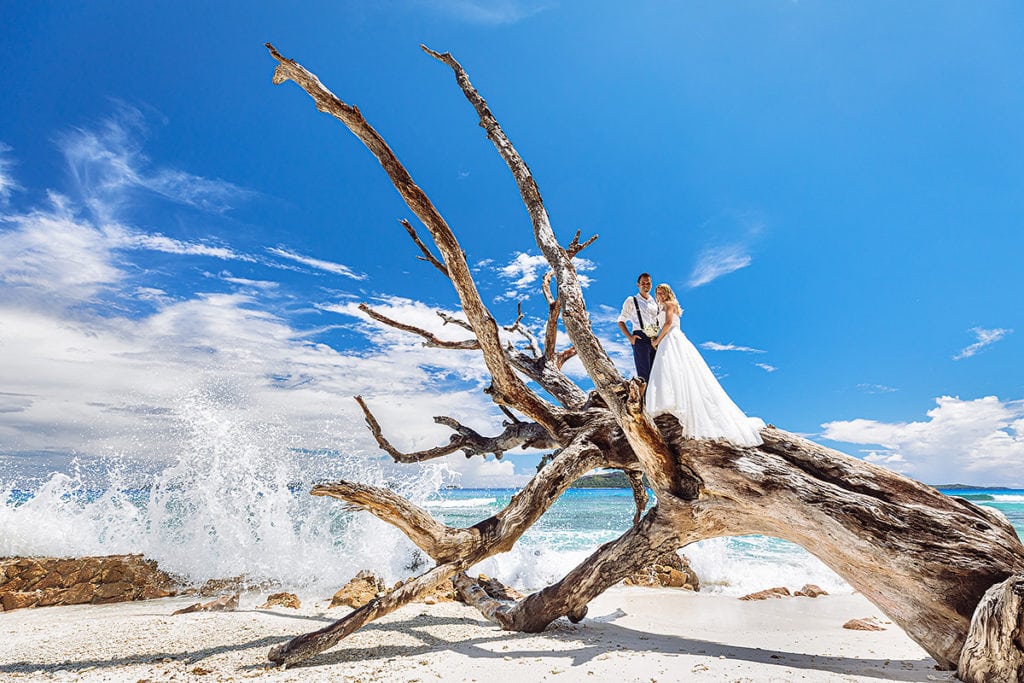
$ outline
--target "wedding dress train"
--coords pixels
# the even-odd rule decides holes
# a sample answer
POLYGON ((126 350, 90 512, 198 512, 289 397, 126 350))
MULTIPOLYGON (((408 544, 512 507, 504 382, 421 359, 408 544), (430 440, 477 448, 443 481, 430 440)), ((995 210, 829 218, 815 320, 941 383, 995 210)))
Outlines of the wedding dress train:
MULTIPOLYGON (((646 392, 646 410, 652 417, 669 412, 677 417, 686 435, 697 438, 724 439, 741 446, 756 446, 763 443, 759 433, 765 423, 758 418, 748 418, 728 396, 696 348, 681 331, 676 316, 669 331, 658 345, 646 392)), ((659 322, 664 326, 665 314, 659 313, 659 322)))

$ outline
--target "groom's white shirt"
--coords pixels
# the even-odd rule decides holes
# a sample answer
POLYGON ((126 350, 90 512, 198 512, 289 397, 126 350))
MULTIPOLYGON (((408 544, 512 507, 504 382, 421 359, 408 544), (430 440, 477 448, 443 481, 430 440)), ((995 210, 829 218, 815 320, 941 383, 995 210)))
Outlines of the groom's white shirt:
POLYGON ((619 316, 617 322, 631 322, 633 331, 640 331, 643 327, 637 317, 636 307, 634 303, 634 297, 640 307, 640 311, 643 317, 644 324, 649 327, 659 327, 658 315, 659 309, 658 304, 654 296, 650 296, 645 300, 639 293, 626 298, 624 302, 619 316))

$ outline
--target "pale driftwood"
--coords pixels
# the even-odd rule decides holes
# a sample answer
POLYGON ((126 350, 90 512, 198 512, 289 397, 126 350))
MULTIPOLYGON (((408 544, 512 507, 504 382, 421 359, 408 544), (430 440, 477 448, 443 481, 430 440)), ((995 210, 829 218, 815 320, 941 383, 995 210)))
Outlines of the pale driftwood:
MULTIPOLYGON (((558 453, 502 511, 468 529, 450 529, 390 491, 344 482, 317 487, 313 493, 340 498, 396 526, 438 563, 416 581, 414 590, 404 586, 321 631, 301 637, 271 653, 272 660, 289 664, 324 649, 368 621, 411 600, 410 594, 451 576, 464 597, 504 629, 538 631, 560 616, 581 620, 591 599, 617 581, 669 552, 701 539, 742 534, 764 534, 800 544, 842 576, 947 669, 962 663, 960 676, 969 681, 991 680, 991 662, 1017 645, 1012 626, 1020 615, 1020 581, 1006 579, 1024 573, 1024 550, 1012 527, 995 512, 942 494, 922 484, 770 426, 762 431, 763 445, 745 449, 726 442, 688 439, 673 416, 651 420, 643 411, 643 381, 624 381, 593 332, 572 257, 593 240, 580 244, 578 231, 566 249, 559 244, 533 177, 460 65, 449 55, 423 49, 450 68, 488 136, 511 171, 531 220, 534 236, 557 282, 557 295, 550 293, 550 277, 543 282, 548 312, 543 351, 530 356, 501 346, 496 323, 480 298, 458 243, 444 220, 357 109, 340 101, 310 73, 269 46, 278 63, 274 83, 291 79, 312 96, 318 108, 340 119, 375 155, 406 202, 429 231, 456 292, 468 321, 456 323, 473 332, 492 377, 489 396, 510 415, 517 410, 544 436, 558 453), (576 478, 596 467, 611 467, 630 472, 639 513, 646 505, 635 482, 637 472, 646 473, 658 502, 619 538, 601 547, 559 582, 513 603, 495 600, 463 573, 474 563, 509 548, 576 478), (559 317, 596 390, 588 396, 561 372, 554 347, 559 317), (532 378, 561 405, 555 406, 526 386, 516 373, 532 378)), ((452 422, 457 435, 478 452, 487 439, 452 422)), ((366 409, 368 423, 382 448, 398 458, 374 419, 366 409)), ((1020 663, 1004 670, 1020 677, 1020 663)))
POLYGON ((975 612, 968 637, 959 659, 958 674, 963 680, 1008 683, 1024 683, 1024 574, 1015 574, 1004 581, 991 587, 985 594, 975 612))
POLYGON ((366 421, 379 447, 393 457, 395 462, 404 463, 421 462, 450 454, 460 450, 467 456, 492 454, 499 458, 506 452, 514 448, 552 448, 557 445, 543 428, 536 424, 518 421, 507 423, 501 433, 492 437, 486 437, 446 416, 435 416, 435 422, 452 428, 456 433, 451 436, 449 444, 421 451, 406 453, 397 450, 383 435, 380 425, 360 395, 354 398, 363 410, 366 421))

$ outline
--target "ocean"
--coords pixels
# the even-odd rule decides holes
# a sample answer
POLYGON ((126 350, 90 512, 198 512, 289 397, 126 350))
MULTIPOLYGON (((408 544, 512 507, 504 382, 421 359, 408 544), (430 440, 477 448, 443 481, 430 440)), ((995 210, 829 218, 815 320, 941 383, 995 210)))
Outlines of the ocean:
MULTIPOLYGON (((307 495, 311 482, 343 477, 378 484, 383 475, 365 460, 353 462, 320 454, 293 453, 287 458, 251 452, 244 459, 225 452, 213 459, 180 461, 142 484, 129 485, 108 462, 106 486, 96 486, 88 471, 52 475, 32 486, 0 483, 0 556, 52 555, 59 556, 140 553, 159 562, 161 567, 191 582, 245 575, 254 585, 270 581, 305 595, 328 596, 361 569, 376 571, 390 583, 425 570, 430 561, 399 532, 366 513, 350 511, 339 501, 307 495), (295 480, 299 470, 321 475, 295 480)), ((634 503, 629 489, 573 489, 564 494, 510 552, 487 560, 474 568, 524 590, 534 590, 560 578, 602 544, 615 538, 631 525, 634 503)), ((848 593, 852 590, 841 578, 800 547, 781 540, 757 536, 703 540, 682 550, 702 581, 702 590, 737 596, 781 584, 793 590, 811 582, 832 593, 848 593)), ((468 526, 489 516, 508 503, 515 489, 446 489, 444 467, 425 466, 403 481, 387 483, 451 526, 468 526)), ((1024 491, 994 488, 943 490, 1004 512, 1021 535, 1024 528, 1024 491)))

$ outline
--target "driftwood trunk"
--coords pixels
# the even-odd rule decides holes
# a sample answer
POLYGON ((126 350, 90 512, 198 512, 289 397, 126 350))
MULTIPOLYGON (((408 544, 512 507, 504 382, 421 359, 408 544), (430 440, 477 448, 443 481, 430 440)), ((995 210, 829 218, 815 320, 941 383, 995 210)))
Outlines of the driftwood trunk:
POLYGON ((444 416, 434 419, 454 429, 450 444, 415 453, 401 453, 390 444, 366 401, 358 399, 378 444, 398 462, 418 462, 462 450, 467 455, 501 454, 519 446, 553 449, 554 456, 504 510, 468 529, 449 528, 391 491, 345 481, 317 486, 312 493, 342 499, 396 526, 437 563, 431 570, 320 631, 298 637, 270 652, 270 660, 288 666, 330 647, 362 625, 410 601, 450 577, 466 600, 504 629, 535 632, 560 617, 583 619, 588 602, 614 583, 665 553, 706 538, 758 533, 792 541, 822 560, 918 642, 939 663, 969 681, 1024 681, 1021 604, 1024 599, 1024 549, 1011 525, 998 513, 943 494, 912 480, 770 426, 762 430, 763 445, 747 449, 722 441, 688 439, 673 416, 651 420, 643 410, 643 382, 623 379, 593 332, 572 258, 596 238, 580 242, 579 231, 564 248, 557 240, 534 178, 460 65, 449 55, 423 50, 450 68, 492 143, 514 176, 533 228, 534 238, 552 269, 541 287, 549 309, 543 336, 523 327, 522 314, 502 331, 479 296, 464 254, 447 223, 359 110, 336 97, 317 78, 267 44, 278 64, 273 82, 294 81, 312 97, 318 109, 335 117, 367 145, 442 255, 437 258, 406 220, 402 223, 425 259, 452 282, 466 319, 445 319, 466 331, 466 340, 449 342, 363 307, 365 313, 379 322, 421 337, 428 346, 480 350, 493 379, 487 392, 509 418, 498 435, 489 438, 444 416), (559 582, 513 603, 493 599, 464 573, 485 558, 507 550, 577 478, 596 467, 615 467, 629 474, 637 501, 635 525, 618 539, 602 546, 559 582), (589 395, 561 372, 561 362, 577 354, 595 385, 589 395), (647 492, 638 483, 645 473, 658 503, 643 515, 647 492), (554 348, 560 322, 573 344, 568 350, 554 348), (521 378, 534 381, 544 392, 532 391, 521 378))

